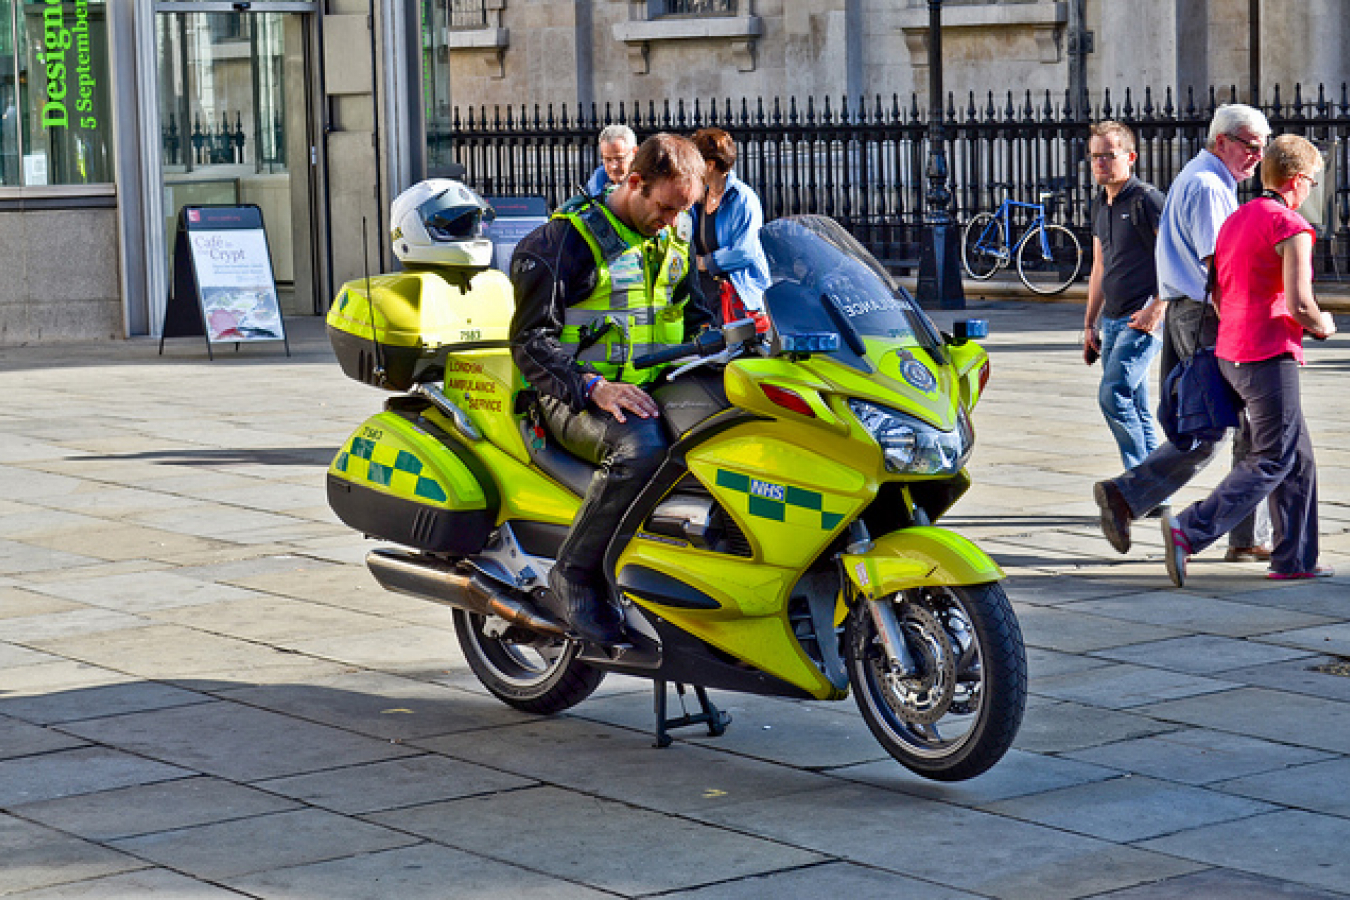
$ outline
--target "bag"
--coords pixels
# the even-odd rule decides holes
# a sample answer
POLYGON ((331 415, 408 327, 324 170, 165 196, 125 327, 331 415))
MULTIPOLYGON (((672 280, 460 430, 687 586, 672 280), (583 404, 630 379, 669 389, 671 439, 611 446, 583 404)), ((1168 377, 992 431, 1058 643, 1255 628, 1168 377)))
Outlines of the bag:
POLYGON ((1191 358, 1182 362, 1171 371, 1165 380, 1158 410, 1158 420, 1170 441, 1185 451, 1203 442, 1216 442, 1222 439, 1227 429, 1237 427, 1243 402, 1223 376, 1213 348, 1198 348, 1191 358))

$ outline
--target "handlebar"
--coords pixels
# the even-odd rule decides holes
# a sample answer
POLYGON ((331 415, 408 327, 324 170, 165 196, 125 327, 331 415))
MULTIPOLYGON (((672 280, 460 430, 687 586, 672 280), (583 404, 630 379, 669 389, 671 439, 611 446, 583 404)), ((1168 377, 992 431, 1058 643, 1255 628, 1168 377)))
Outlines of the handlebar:
POLYGON ((632 364, 635 369, 644 369, 693 355, 698 353, 697 341, 673 346, 634 358, 632 364))

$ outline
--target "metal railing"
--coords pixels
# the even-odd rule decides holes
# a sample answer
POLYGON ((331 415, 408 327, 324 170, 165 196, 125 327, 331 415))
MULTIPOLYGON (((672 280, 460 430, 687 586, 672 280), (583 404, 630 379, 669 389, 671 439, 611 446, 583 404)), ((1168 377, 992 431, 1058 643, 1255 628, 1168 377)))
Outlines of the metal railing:
MULTIPOLYGON (((928 143, 927 117, 914 95, 905 103, 896 95, 848 101, 820 100, 733 101, 593 106, 578 113, 552 107, 455 108, 448 122, 428 124, 431 165, 452 160, 465 165, 470 181, 486 195, 542 195, 552 207, 571 196, 599 163, 595 137, 605 124, 628 123, 641 139, 659 130, 688 134, 701 127, 724 127, 738 146, 737 173, 759 193, 767 218, 796 213, 823 213, 837 219, 884 260, 901 269, 915 265, 926 206, 928 143)), ((1074 229, 1090 247, 1088 204, 1095 191, 1086 157, 1088 123, 1111 117, 1131 124, 1138 137, 1137 175, 1165 190, 1185 163, 1203 147, 1214 108, 1239 99, 1232 88, 1198 97, 1189 92, 1178 102, 1168 90, 1158 99, 1146 88, 1140 101, 1128 90, 1119 103, 1107 91, 1096 108, 1075 112, 1067 96, 987 93, 960 101, 949 95, 945 116, 953 217, 961 225, 979 211, 995 208, 1004 196, 1029 202, 1047 188, 1060 192, 1052 217, 1074 229)), ((1350 94, 1344 84, 1333 101, 1322 87, 1308 100, 1298 85, 1287 103, 1277 86, 1265 111, 1276 133, 1300 133, 1322 146, 1328 161, 1316 263, 1320 274, 1350 273, 1350 94)), ((1240 186, 1243 200, 1257 193, 1256 178, 1240 186)))

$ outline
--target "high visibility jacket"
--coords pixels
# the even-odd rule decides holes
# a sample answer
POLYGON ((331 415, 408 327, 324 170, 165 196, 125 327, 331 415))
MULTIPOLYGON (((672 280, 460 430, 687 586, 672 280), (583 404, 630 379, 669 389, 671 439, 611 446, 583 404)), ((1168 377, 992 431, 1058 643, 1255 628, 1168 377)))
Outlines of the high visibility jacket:
POLYGON ((690 270, 690 251, 687 235, 681 236, 679 228, 666 228, 656 237, 631 243, 631 232, 600 202, 562 208, 554 216, 569 219, 591 248, 598 269, 595 289, 582 301, 567 308, 560 342, 581 362, 590 363, 605 379, 642 385, 655 379, 666 366, 637 370, 631 366, 632 359, 684 341, 683 303, 672 302, 675 289, 690 270))

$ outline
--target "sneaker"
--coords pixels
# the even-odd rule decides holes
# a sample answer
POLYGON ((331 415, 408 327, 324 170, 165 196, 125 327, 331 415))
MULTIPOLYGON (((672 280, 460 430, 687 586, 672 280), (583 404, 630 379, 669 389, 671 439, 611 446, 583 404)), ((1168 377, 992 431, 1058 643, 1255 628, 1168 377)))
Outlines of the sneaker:
POLYGON ((1187 562, 1192 553, 1191 547, 1175 518, 1168 512, 1162 516, 1162 526, 1166 567, 1173 584, 1179 588, 1184 587, 1187 562))
POLYGON ((1268 571, 1266 577, 1273 580, 1297 580, 1332 577, 1335 573, 1333 568, 1319 565, 1315 567, 1313 571, 1304 572, 1284 573, 1273 571, 1268 571))
POLYGON ((1224 557, 1225 562, 1269 562, 1272 555, 1272 547, 1268 545, 1257 545, 1255 546, 1230 546, 1224 557))
POLYGON ((1117 486, 1112 481, 1102 481, 1095 484, 1093 490, 1094 498, 1101 511, 1100 526, 1104 535, 1113 548, 1121 554, 1127 553, 1131 547, 1130 526, 1132 514, 1128 504, 1117 486))

